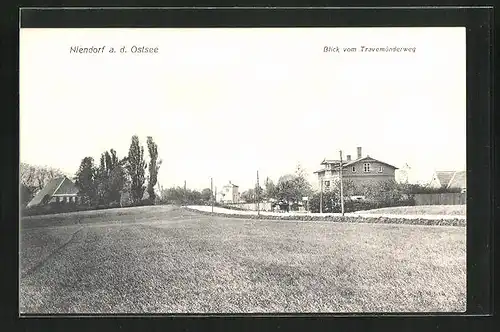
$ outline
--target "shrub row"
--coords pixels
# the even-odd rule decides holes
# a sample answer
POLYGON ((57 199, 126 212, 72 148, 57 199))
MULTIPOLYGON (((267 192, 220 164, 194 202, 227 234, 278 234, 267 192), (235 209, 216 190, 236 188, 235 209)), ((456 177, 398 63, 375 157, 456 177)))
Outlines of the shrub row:
POLYGON ((205 215, 212 215, 223 217, 268 220, 281 220, 304 221, 326 221, 337 222, 360 223, 374 223, 397 224, 424 225, 456 226, 466 226, 466 220, 457 218, 451 219, 431 219, 417 218, 413 219, 399 218, 379 217, 343 216, 345 217, 337 216, 302 215, 259 215, 230 214, 202 211, 189 208, 184 208, 190 211, 205 215))
MULTIPOLYGON (((97 210, 112 209, 121 207, 120 204, 115 202, 107 205, 102 205, 92 206, 82 205, 71 203, 52 203, 45 205, 41 206, 37 206, 29 208, 25 208, 21 209, 21 216, 29 216, 46 215, 64 213, 97 210)), ((142 201, 135 204, 129 204, 123 207, 143 206, 152 205, 152 202, 146 199, 142 201)))
MULTIPOLYGON (((407 206, 411 206, 415 205, 414 200, 402 200, 386 202, 382 201, 376 201, 364 200, 356 201, 346 200, 344 203, 344 212, 352 212, 368 210, 390 207, 407 206)), ((336 204, 332 205, 330 202, 326 202, 323 207, 323 212, 328 213, 341 213, 341 208, 340 204, 336 204)), ((319 205, 316 204, 311 206, 312 212, 317 213, 319 212, 319 205)))

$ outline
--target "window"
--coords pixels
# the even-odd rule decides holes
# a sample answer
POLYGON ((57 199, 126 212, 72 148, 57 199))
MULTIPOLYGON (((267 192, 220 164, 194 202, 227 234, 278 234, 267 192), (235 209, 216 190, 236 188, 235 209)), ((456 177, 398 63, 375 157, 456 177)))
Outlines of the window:
POLYGON ((326 188, 327 186, 327 189, 330 185, 330 181, 325 181, 324 183, 326 188))
POLYGON ((365 163, 364 162, 363 167, 364 172, 369 172, 371 171, 371 167, 370 163, 365 163))
POLYGON ((352 172, 356 172, 356 170, 355 166, 352 166, 352 172))
POLYGON ((378 171, 380 173, 384 172, 383 171, 383 166, 379 166, 378 171))

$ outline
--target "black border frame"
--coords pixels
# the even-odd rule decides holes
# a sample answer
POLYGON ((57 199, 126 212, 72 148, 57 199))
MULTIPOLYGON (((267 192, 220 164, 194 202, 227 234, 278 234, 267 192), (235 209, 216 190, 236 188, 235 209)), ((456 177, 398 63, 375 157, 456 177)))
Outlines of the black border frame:
MULTIPOLYGON (((492 130, 493 126, 492 111, 493 84, 491 75, 493 66, 492 53, 493 11, 491 7, 429 8, 273 8, 159 8, 108 8, 97 9, 23 9, 19 19, 19 28, 80 28, 103 27, 111 28, 128 27, 146 28, 159 27, 380 27, 401 27, 406 26, 425 27, 466 26, 467 36, 467 150, 468 220, 476 220, 480 222, 467 224, 467 263, 468 271, 467 308, 470 315, 487 315, 492 313, 492 295, 493 195, 493 177, 492 130), (477 308, 477 312, 471 313, 471 308, 477 308)), ((307 329, 317 325, 319 319, 330 324, 335 320, 344 326, 351 315, 328 314, 312 315, 279 315, 275 327, 298 326, 299 321, 307 329)), ((187 315, 131 315, 131 317, 146 317, 151 324, 158 322, 162 325, 176 317, 185 316, 185 322, 204 322, 206 328, 217 328, 221 315, 187 315)), ((18 202, 17 197, 6 197, 2 194, 2 219, 9 216, 11 221, 4 232, 16 232, 15 251, 19 242, 18 225, 12 221, 18 219, 17 210, 18 202)), ((19 136, 15 133, 10 137, 11 143, 7 157, 12 159, 14 168, 4 175, 17 193, 19 150, 19 136)), ((259 315, 259 319, 252 315, 224 315, 227 319, 223 324, 238 324, 234 328, 240 329, 243 320, 248 328, 248 319, 263 323, 275 320, 277 315, 259 315)), ((391 324, 389 314, 369 314, 356 318, 355 328, 368 327, 373 319, 391 324)), ((407 317, 406 323, 397 329, 413 329, 418 327, 417 320, 424 324, 431 323, 432 316, 418 317, 397 313, 398 317, 407 317)), ((136 322, 122 316, 106 316, 100 322, 107 323, 118 323, 115 319, 120 318, 120 327, 134 328, 136 322)), ((31 328, 58 324, 51 319, 22 319, 22 324, 31 328)), ((449 314, 454 316, 455 328, 464 328, 469 321, 459 314, 449 314)), ((19 129, 19 103, 17 90, 16 97, 17 112, 12 119, 10 128, 19 129)), ((12 261, 17 285, 18 262, 16 254, 12 261)), ((88 327, 89 321, 79 321, 80 328, 88 327)), ((19 68, 18 57, 14 63, 19 68)), ((65 321, 74 319, 60 317, 65 321)), ((440 317, 444 320, 452 317, 440 317)), ((17 300, 17 290, 14 295, 17 300)))

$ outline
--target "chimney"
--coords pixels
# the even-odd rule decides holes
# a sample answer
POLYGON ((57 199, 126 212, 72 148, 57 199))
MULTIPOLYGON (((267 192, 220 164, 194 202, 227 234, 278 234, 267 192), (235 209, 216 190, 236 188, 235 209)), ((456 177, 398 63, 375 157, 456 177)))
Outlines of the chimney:
POLYGON ((347 155, 347 160, 348 162, 351 161, 351 155, 347 155))
POLYGON ((361 159, 362 157, 362 147, 357 147, 357 159, 361 159))

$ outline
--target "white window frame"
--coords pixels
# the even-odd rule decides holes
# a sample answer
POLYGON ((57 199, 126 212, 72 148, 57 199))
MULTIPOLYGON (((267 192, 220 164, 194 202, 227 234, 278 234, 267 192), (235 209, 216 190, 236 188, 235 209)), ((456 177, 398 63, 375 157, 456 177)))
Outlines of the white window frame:
POLYGON ((383 172, 383 167, 381 164, 378 169, 378 172, 381 173, 383 172))
POLYGON ((366 174, 367 173, 371 172, 371 164, 369 163, 364 163, 363 166, 363 170, 366 174))
POLYGON ((325 180, 324 182, 324 186, 327 188, 331 187, 330 186, 330 180, 325 180))

